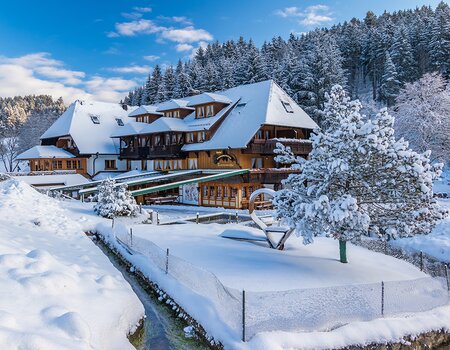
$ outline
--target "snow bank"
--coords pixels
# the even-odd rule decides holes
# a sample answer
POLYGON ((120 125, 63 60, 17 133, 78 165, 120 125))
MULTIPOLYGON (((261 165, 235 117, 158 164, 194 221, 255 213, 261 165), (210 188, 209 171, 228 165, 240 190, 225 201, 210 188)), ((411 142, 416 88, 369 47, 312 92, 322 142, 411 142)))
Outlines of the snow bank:
MULTIPOLYGON (((391 245, 413 253, 422 252, 440 261, 450 263, 450 217, 447 218, 439 222, 430 234, 426 235, 416 235, 412 237, 399 239, 390 242, 391 245)), ((441 205, 450 208, 450 200, 439 200, 441 205)))
POLYGON ((142 305, 122 276, 84 233, 85 218, 74 219, 74 214, 61 208, 61 203, 37 192, 23 182, 11 179, 0 183, 0 349, 40 349, 44 350, 61 349, 133 349, 126 336, 129 332, 133 331, 144 312, 142 305))

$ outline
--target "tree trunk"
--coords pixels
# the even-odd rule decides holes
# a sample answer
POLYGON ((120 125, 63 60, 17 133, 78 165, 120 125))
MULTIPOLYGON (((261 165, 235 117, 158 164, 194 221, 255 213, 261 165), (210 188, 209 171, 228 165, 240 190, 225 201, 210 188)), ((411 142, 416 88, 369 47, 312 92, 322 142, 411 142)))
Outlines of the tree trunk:
POLYGON ((346 241, 344 240, 339 240, 340 259, 340 262, 343 263, 348 263, 347 259, 346 250, 346 241))

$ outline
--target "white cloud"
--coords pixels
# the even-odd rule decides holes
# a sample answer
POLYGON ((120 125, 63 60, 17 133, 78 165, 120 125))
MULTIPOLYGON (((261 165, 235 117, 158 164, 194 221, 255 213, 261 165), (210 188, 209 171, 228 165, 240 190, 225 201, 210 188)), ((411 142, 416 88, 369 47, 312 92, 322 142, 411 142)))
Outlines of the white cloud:
POLYGON ((193 49, 194 47, 190 44, 183 43, 181 44, 177 44, 176 47, 176 51, 181 52, 185 51, 189 51, 193 49))
POLYGON ((193 21, 188 18, 184 16, 158 16, 159 19, 173 22, 180 23, 187 25, 193 25, 193 21))
POLYGON ((136 11, 146 13, 152 12, 152 8, 150 7, 133 7, 133 10, 136 11))
POLYGON ((321 4, 313 5, 307 7, 303 10, 297 7, 285 7, 287 8, 276 10, 275 14, 284 18, 290 17, 299 19, 299 23, 306 26, 310 26, 319 25, 334 20, 331 16, 332 14, 329 7, 321 4))
POLYGON ((99 76, 87 77, 85 72, 70 70, 65 68, 64 62, 52 58, 49 53, 42 52, 40 53, 33 53, 18 57, 10 57, 0 56, 0 96, 11 97, 18 95, 37 94, 49 94, 56 98, 62 96, 67 105, 76 99, 94 99, 104 101, 116 102, 123 98, 130 89, 138 85, 136 81, 132 79, 126 79, 115 77, 107 78, 99 76))
POLYGON ((136 21, 117 23, 115 24, 116 32, 109 33, 108 37, 113 37, 122 35, 123 36, 134 36, 138 34, 150 34, 158 32, 166 28, 155 25, 153 21, 146 19, 141 19, 136 21))
POLYGON ((136 12, 127 13, 123 12, 125 13, 121 13, 122 17, 126 18, 127 19, 133 20, 140 19, 143 15, 142 13, 136 12))
POLYGON ((119 73, 129 73, 144 74, 148 74, 151 68, 150 66, 146 65, 141 66, 135 65, 132 66, 118 67, 116 67, 108 68, 108 70, 119 73))
POLYGON ((209 41, 213 39, 213 37, 210 33, 203 29, 196 29, 192 26, 190 26, 180 29, 168 29, 164 30, 161 34, 163 38, 172 41, 180 43, 191 43, 201 41, 209 41))
POLYGON ((143 56, 144 59, 151 62, 154 61, 158 60, 160 57, 161 56, 153 55, 146 55, 148 56, 143 56))

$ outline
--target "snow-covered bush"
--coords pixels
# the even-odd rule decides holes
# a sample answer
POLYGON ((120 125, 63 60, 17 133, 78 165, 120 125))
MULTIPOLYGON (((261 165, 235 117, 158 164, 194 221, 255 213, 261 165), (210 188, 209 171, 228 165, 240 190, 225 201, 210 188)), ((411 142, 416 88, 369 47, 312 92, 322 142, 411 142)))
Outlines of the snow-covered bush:
POLYGON ((135 200, 127 189, 127 184, 121 184, 117 187, 114 179, 108 178, 99 185, 97 199, 97 203, 94 207, 94 210, 98 215, 109 218, 113 218, 119 216, 136 216, 139 211, 139 206, 137 205, 135 200))
POLYGON ((317 131, 311 138, 313 142, 313 148, 308 160, 293 156, 289 149, 280 147, 276 150, 278 162, 291 163, 293 168, 301 170, 301 174, 291 174, 285 182, 285 189, 278 191, 274 199, 278 216, 288 221, 303 238, 305 244, 312 243, 314 235, 329 234, 339 240, 341 249, 341 261, 346 263, 345 242, 361 235, 373 233, 383 237, 411 236, 418 233, 429 233, 436 221, 447 213, 441 210, 433 198, 432 183, 441 173, 442 164, 430 164, 430 151, 420 154, 410 150, 407 142, 402 139, 396 140, 394 136, 394 118, 383 108, 372 121, 360 115, 361 104, 357 101, 350 101, 341 86, 334 86, 325 105, 326 129, 317 131))
POLYGON ((0 173, 0 183, 1 181, 5 181, 11 178, 10 177, 9 175, 4 173, 0 173))

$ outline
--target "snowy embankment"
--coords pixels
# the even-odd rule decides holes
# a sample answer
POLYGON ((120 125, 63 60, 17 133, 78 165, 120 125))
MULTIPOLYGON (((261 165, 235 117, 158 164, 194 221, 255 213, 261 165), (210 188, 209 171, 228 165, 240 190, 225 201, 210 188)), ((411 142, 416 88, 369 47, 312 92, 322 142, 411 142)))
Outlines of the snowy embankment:
MULTIPOLYGON (((101 224, 96 228, 110 244, 115 246, 126 259, 169 294, 171 298, 203 326, 209 335, 229 349, 283 349, 288 348, 325 349, 374 343, 399 342, 407 335, 415 335, 434 330, 450 330, 450 306, 442 306, 423 312, 401 312, 401 308, 411 311, 428 310, 420 307, 422 303, 442 295, 442 291, 433 290, 435 282, 430 280, 421 286, 425 274, 409 263, 352 245, 348 246, 349 264, 340 264, 337 259, 338 249, 336 241, 325 238, 318 239, 313 245, 305 246, 296 238, 288 240, 285 251, 270 250, 264 243, 251 243, 227 239, 220 236, 227 235, 257 236, 262 234, 259 230, 235 224, 192 224, 163 226, 147 225, 133 225, 133 239, 129 239, 129 226, 117 222, 113 230, 109 225, 101 224), (240 295, 242 288, 246 290, 247 343, 241 341, 242 300, 240 295), (387 290, 385 317, 380 319, 381 293, 380 285, 383 279, 387 290), (132 254, 115 240, 117 235, 137 253, 132 254), (166 248, 170 249, 168 264, 168 275, 164 273, 166 248), (410 289, 418 288, 416 293, 410 293, 410 289), (317 328, 311 330, 312 324, 318 324, 317 328), (272 331, 285 328, 290 331, 272 331)), ((447 302, 446 292, 443 304, 447 302)))
POLYGON ((83 232, 87 226, 94 226, 94 222, 88 223, 80 215, 61 208, 61 203, 37 192, 24 183, 13 179, 0 182, 0 349, 34 349, 38 350, 67 349, 133 349, 127 338, 127 334, 134 331, 144 312, 142 305, 122 276, 113 266, 108 259, 83 232))

